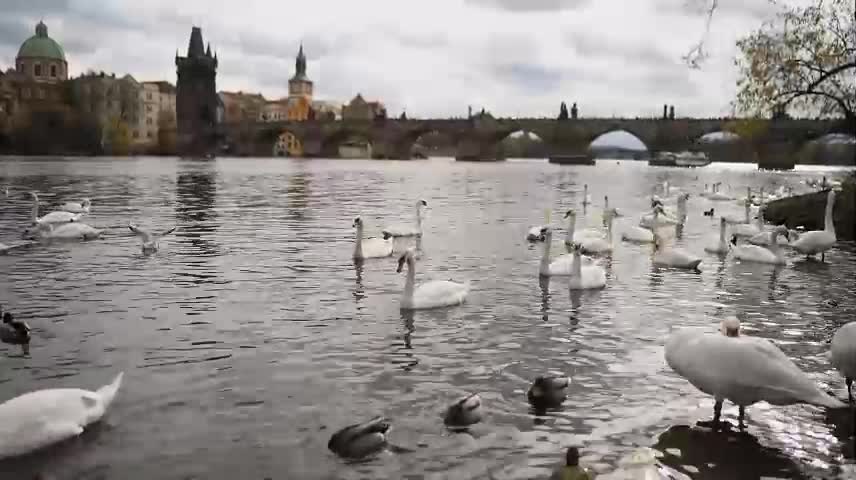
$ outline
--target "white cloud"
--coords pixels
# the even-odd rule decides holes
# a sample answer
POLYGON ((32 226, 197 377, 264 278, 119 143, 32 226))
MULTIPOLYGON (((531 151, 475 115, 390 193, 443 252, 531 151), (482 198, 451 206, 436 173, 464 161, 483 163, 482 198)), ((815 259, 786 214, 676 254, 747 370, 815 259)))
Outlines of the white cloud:
POLYGON ((191 25, 199 25, 220 56, 219 89, 259 92, 272 99, 285 95, 298 44, 304 42, 317 97, 347 101, 358 92, 368 98, 384 100, 393 116, 406 107, 410 117, 464 115, 469 104, 476 110, 483 107, 497 115, 556 116, 560 101, 578 102, 581 116, 660 115, 664 103, 675 104, 677 115, 718 116, 729 112, 735 83, 734 40, 755 28, 769 11, 766 0, 721 0, 722 16, 713 21, 708 47, 711 57, 702 71, 689 70, 680 58, 702 33, 705 18, 685 0, 435 0, 431 2, 315 0, 309 3, 286 0, 182 0, 146 0, 4 0, 4 17, 0 24, 0 67, 12 66, 22 32, 30 32, 41 17, 48 24, 51 36, 65 46, 72 73, 78 74, 90 69, 132 74, 140 80, 164 79, 175 82, 174 52, 185 52, 191 25))

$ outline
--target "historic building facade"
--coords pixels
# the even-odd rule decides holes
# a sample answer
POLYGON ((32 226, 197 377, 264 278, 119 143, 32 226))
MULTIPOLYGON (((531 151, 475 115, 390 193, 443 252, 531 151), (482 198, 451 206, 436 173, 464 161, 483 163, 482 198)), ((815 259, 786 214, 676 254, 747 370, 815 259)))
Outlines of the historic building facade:
POLYGON ((177 138, 179 151, 190 153, 207 153, 208 141, 204 138, 223 117, 223 104, 216 90, 216 72, 218 65, 217 54, 212 55, 210 45, 206 49, 203 43, 202 33, 200 27, 193 27, 191 33, 186 56, 182 57, 176 53, 175 64, 177 68, 176 103, 176 113, 178 134, 177 138))
POLYGON ((161 129, 175 129, 176 123, 176 88, 171 83, 164 81, 147 81, 140 84, 139 97, 139 115, 132 136, 137 144, 153 144, 158 142, 161 129))
POLYGON ((366 101, 359 92, 348 104, 343 107, 342 116, 342 120, 371 120, 380 117, 386 117, 386 109, 382 102, 376 101, 366 101))
POLYGON ((218 94, 223 105, 224 111, 224 121, 227 123, 252 122, 259 121, 263 115, 266 103, 266 99, 259 93, 254 94, 242 92, 230 92, 222 91, 218 94))

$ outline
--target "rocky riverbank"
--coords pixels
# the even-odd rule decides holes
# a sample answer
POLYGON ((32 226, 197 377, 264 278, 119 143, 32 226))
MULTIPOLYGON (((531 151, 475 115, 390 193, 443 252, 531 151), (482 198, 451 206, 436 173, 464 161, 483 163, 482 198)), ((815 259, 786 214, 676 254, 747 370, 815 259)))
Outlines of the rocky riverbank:
MULTIPOLYGON (((764 216, 765 220, 773 224, 783 224, 790 228, 802 226, 807 230, 822 230, 824 226, 824 215, 827 196, 826 190, 812 193, 790 197, 770 202, 766 205, 764 216)), ((841 240, 856 240, 856 200, 856 175, 851 175, 842 182, 842 190, 836 193, 836 199, 833 211, 833 216, 837 238, 841 240)))

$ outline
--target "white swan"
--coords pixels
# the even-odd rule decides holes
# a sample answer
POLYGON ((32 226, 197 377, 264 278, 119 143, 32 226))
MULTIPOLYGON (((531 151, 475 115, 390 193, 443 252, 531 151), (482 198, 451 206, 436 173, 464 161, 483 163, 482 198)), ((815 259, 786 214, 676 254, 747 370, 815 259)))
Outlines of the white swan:
POLYGON ((419 200, 416 204, 416 221, 415 225, 397 224, 386 227, 381 231, 384 235, 392 237, 401 237, 422 236, 422 210, 428 206, 427 202, 424 200, 419 200))
POLYGON ((60 207, 59 210, 72 213, 90 213, 91 203, 90 199, 87 198, 82 200, 80 203, 76 202, 67 202, 60 207))
POLYGON ((31 214, 31 219, 32 225, 37 225, 57 223, 66 223, 78 221, 83 215, 79 213, 75 214, 63 211, 57 211, 51 212, 41 217, 38 217, 39 203, 38 195, 34 192, 30 192, 30 194, 33 198, 33 204, 31 214))
POLYGON ((409 247, 399 259, 397 271, 400 274, 406 262, 408 269, 405 285, 400 302, 400 308, 405 310, 428 309, 462 304, 466 298, 470 289, 469 285, 459 283, 451 281, 432 280, 415 286, 416 261, 415 256, 416 251, 414 247, 409 247))
POLYGON ((683 250, 665 246, 661 235, 655 231, 654 251, 652 262, 655 266, 687 269, 699 271, 699 266, 703 260, 683 250))
POLYGON ((687 202, 690 197, 689 193, 683 193, 678 196, 677 201, 677 211, 676 218, 679 224, 683 225, 685 223, 687 216, 687 202))
POLYGON ((824 224, 824 230, 818 230, 801 233, 798 239, 790 244, 795 250, 807 256, 811 256, 819 253, 822 255, 821 260, 825 262, 825 252, 834 246, 837 240, 833 218, 833 211, 835 199, 835 190, 829 190, 825 211, 824 224))
MULTIPOLYGON (((552 229, 545 227, 542 232, 545 238, 542 253, 542 257, 539 266, 539 274, 542 276, 569 276, 573 274, 573 268, 574 254, 564 254, 557 257, 551 262, 550 254, 552 239, 552 229)), ((582 256, 580 260, 583 266, 596 265, 595 260, 590 257, 582 256)), ((576 243, 572 242, 569 246, 573 248, 576 243)))
MULTIPOLYGON (((570 209, 565 213, 564 217, 567 221, 567 226, 565 242, 566 246, 571 246, 574 242, 589 238, 599 238, 603 236, 598 230, 587 228, 577 232, 575 227, 577 215, 575 209, 570 209)), ((543 239, 545 230, 551 228, 547 225, 541 227, 539 234, 543 239)))
POLYGON ((852 384, 856 376, 856 320, 844 325, 838 329, 833 337, 831 344, 831 364, 844 376, 848 392, 848 401, 853 403, 852 388, 852 384))
POLYGON ((604 218, 606 221, 606 237, 585 237, 576 241, 578 242, 583 253, 590 254, 606 254, 612 252, 613 248, 613 239, 612 232, 613 218, 614 216, 612 212, 608 211, 604 213, 604 218))
POLYGON ((718 254, 724 254, 728 253, 729 249, 728 241, 726 239, 726 230, 727 224, 726 219, 721 217, 720 222, 720 230, 719 237, 717 242, 710 245, 704 247, 704 250, 709 253, 718 254))
POLYGON ((19 456, 80 435, 86 427, 100 420, 113 402, 122 382, 123 373, 119 373, 110 384, 93 391, 73 388, 63 388, 39 390, 21 395, 0 404, 0 458, 19 456))
POLYGON ((604 197, 604 211, 609 211, 611 210, 614 217, 617 218, 622 217, 624 216, 622 212, 620 212, 618 208, 610 208, 609 202, 609 198, 606 194, 604 197))
POLYGON ((653 208, 652 213, 643 215, 639 223, 639 227, 651 230, 665 226, 676 225, 680 222, 675 218, 666 214, 662 206, 658 204, 653 208))
POLYGON ((787 263, 783 252, 777 241, 778 236, 783 235, 787 237, 789 233, 786 227, 782 226, 778 226, 768 233, 769 239, 768 247, 750 244, 737 245, 738 236, 733 235, 731 242, 733 246, 733 257, 738 260, 748 262, 784 265, 787 263))
POLYGON ((353 254, 353 258, 357 260, 372 258, 379 258, 391 256, 393 252, 393 241, 386 235, 382 238, 369 238, 363 239, 363 233, 364 227, 363 222, 360 217, 356 217, 353 222, 353 225, 356 229, 356 235, 353 254))
POLYGON ((174 226, 160 234, 154 234, 129 222, 128 228, 133 232, 141 239, 141 248, 143 253, 155 253, 158 249, 158 240, 162 237, 167 235, 175 231, 177 227, 174 226))
POLYGON ((25 238, 41 240, 92 240, 100 237, 102 230, 96 229, 88 225, 78 222, 71 223, 55 224, 52 223, 38 224, 34 227, 27 229, 24 234, 25 238))
POLYGON ((824 392, 777 347, 766 338, 739 336, 739 320, 732 317, 722 322, 721 329, 724 334, 701 332, 697 329, 682 329, 670 335, 666 342, 665 357, 668 364, 675 372, 701 391, 716 398, 713 423, 718 425, 723 401, 728 400, 739 406, 739 420, 742 427, 746 407, 760 401, 765 401, 774 405, 788 405, 798 403, 806 403, 833 408, 843 407, 842 403, 824 392))
POLYGON ((572 256, 573 256, 569 281, 569 289, 574 290, 584 290, 605 288, 606 283, 606 272, 602 267, 596 264, 583 265, 581 252, 583 247, 578 243, 572 246, 572 256))

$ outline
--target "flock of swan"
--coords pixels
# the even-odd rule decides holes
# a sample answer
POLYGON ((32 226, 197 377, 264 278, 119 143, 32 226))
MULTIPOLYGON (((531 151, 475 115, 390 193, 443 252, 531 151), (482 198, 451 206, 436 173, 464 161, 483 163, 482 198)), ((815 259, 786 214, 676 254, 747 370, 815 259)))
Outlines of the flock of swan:
MULTIPOLYGON (((739 319, 730 317, 722 321, 719 333, 685 328, 671 334, 665 341, 665 360, 672 370, 699 390, 715 398, 713 427, 719 427, 723 402, 727 400, 739 406, 739 426, 743 429, 745 408, 762 400, 776 406, 803 403, 838 409, 847 405, 821 389, 769 340, 741 334, 739 319)), ((94 391, 78 389, 46 389, 25 394, 0 404, 0 458, 23 454, 80 434, 84 428, 102 417, 112 402, 123 380, 121 372, 111 383, 94 391)), ((746 197, 735 199, 721 192, 717 183, 697 194, 713 202, 736 201, 745 208, 743 216, 721 215, 718 236, 702 250, 722 258, 730 254, 737 261, 783 265, 788 261, 783 250, 789 248, 806 256, 822 255, 837 243, 832 216, 836 190, 828 191, 823 230, 798 232, 778 225, 768 229, 763 222, 764 204, 776 195, 754 194, 748 188, 746 197), (758 207, 757 221, 753 222, 752 207, 758 207)), ((552 258, 554 227, 540 224, 527 230, 525 239, 542 245, 538 276, 566 278, 570 290, 608 289, 607 274, 599 259, 615 250, 614 219, 624 216, 604 198, 603 228, 576 229, 576 210, 565 211, 566 230, 563 243, 566 253, 552 258)), ((664 268, 699 270, 702 258, 672 244, 672 238, 680 237, 687 218, 687 203, 692 196, 682 191, 673 196, 667 182, 659 195, 651 195, 651 208, 634 224, 621 229, 617 237, 621 242, 652 245, 651 264, 664 268)), ((470 294, 470 285, 450 280, 433 280, 416 284, 417 261, 422 252, 415 246, 399 252, 397 272, 407 271, 399 303, 402 310, 429 309, 462 305, 470 294)), ((100 237, 101 231, 81 222, 91 210, 91 201, 70 202, 40 217, 38 195, 34 191, 31 221, 24 235, 33 239, 89 240, 100 237)), ((359 216, 352 221, 356 233, 352 258, 358 262, 395 256, 395 238, 422 238, 426 200, 416 201, 416 222, 390 225, 382 229, 380 237, 366 238, 364 221, 359 216)), ((387 446, 386 434, 392 423, 383 416, 340 429, 329 439, 328 448, 341 456, 357 458, 378 452, 387 446)), ((845 377, 849 402, 853 402, 852 382, 856 377, 856 321, 839 328, 832 341, 830 358, 833 366, 845 377)), ((543 410, 559 408, 567 397, 572 380, 565 375, 536 377, 526 395, 533 407, 543 410)), ((445 410, 444 423, 458 430, 482 421, 482 399, 477 393, 468 394, 445 410)), ((15 320, 10 312, 3 312, 0 340, 24 347, 29 344, 30 331, 26 323, 15 320)), ((158 238, 174 231, 175 227, 157 236, 131 223, 128 228, 140 237, 143 252, 156 252, 158 238)), ((593 204, 586 184, 582 201, 584 208, 593 204)), ((705 215, 714 216, 713 207, 705 215)))

